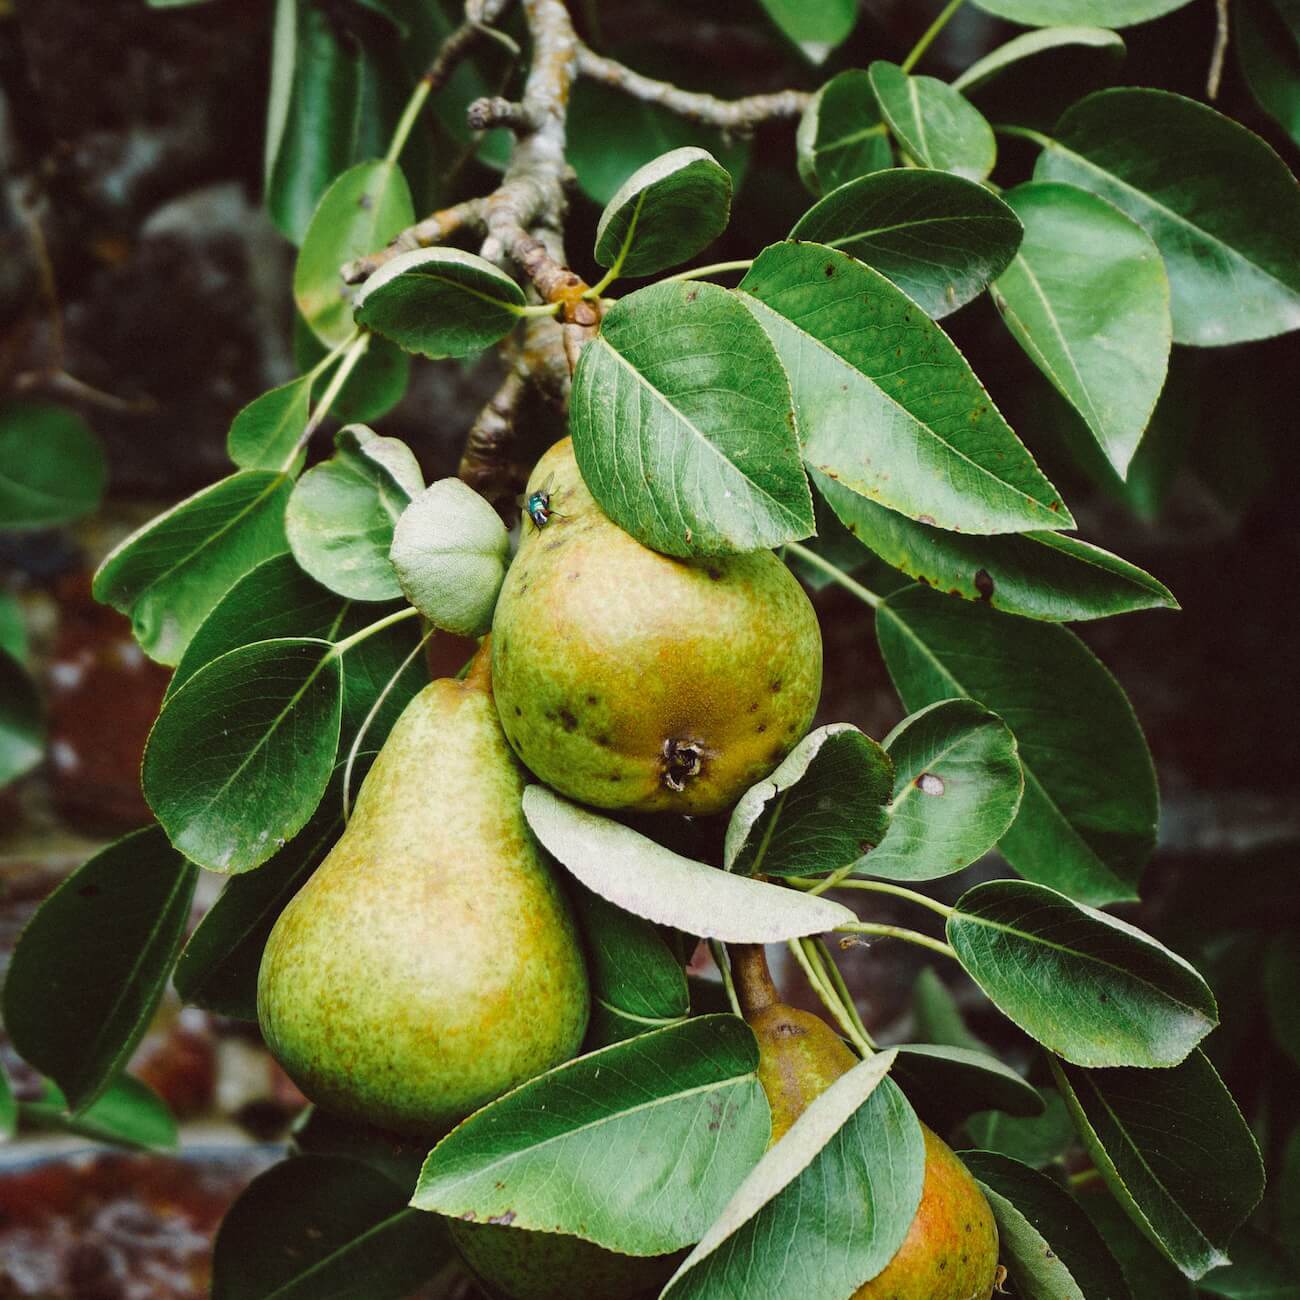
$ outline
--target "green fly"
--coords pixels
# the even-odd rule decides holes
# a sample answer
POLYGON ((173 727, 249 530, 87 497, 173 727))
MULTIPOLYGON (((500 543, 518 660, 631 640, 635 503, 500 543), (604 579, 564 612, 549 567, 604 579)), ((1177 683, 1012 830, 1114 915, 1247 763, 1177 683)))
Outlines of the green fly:
POLYGON ((551 508, 551 481, 549 477, 540 489, 527 496, 523 507, 537 529, 542 529, 553 516, 564 517, 551 508))

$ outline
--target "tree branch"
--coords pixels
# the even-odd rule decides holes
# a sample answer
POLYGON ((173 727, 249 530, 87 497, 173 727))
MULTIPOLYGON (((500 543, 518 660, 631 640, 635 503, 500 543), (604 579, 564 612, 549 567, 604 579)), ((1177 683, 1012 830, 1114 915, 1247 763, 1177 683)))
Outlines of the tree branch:
POLYGON ((340 272, 345 283, 354 284, 362 282, 392 258, 404 252, 445 242, 459 231, 466 228, 482 231, 485 227, 484 199, 473 198, 434 213, 417 224, 402 231, 381 251, 363 256, 345 264, 340 272))
POLYGON ((1218 97, 1230 37, 1229 0, 1216 0, 1216 26, 1215 37, 1206 84, 1206 98, 1212 101, 1218 97))
POLYGON ((639 100, 657 105, 691 121, 737 132, 747 132, 764 121, 799 117, 812 97, 808 92, 789 90, 766 94, 758 94, 728 101, 708 94, 683 90, 670 83, 649 78, 616 61, 598 54, 579 41, 577 48, 577 70, 579 75, 602 83, 639 100))

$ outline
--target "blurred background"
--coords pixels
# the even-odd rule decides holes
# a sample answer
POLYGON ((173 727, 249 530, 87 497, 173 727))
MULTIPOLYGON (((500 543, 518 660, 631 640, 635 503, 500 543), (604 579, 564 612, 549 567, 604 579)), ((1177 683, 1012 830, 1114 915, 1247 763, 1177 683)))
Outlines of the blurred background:
MULTIPOLYGON (((0 437, 56 438, 77 450, 67 469, 84 499, 67 522, 0 533, 0 972, 27 917, 58 882, 100 845, 150 819, 138 789, 138 760, 169 673, 142 656, 124 619, 90 599, 90 575, 109 548, 150 516, 227 472, 225 434, 238 408, 295 373, 304 355, 289 290, 301 201, 263 182, 272 0, 228 0, 153 9, 142 0, 0 0, 0 437)), ((1299 564, 1295 337, 1207 352, 1176 348, 1169 383, 1127 484, 1089 457, 1073 417, 1004 333, 986 296, 944 322, 1005 414, 1066 496, 1084 535, 1144 567, 1172 588, 1184 611, 1132 614, 1077 628, 1128 690, 1154 751, 1163 797, 1160 842, 1133 917, 1208 971, 1223 1006, 1224 1026, 1208 1045, 1275 1167, 1300 1115, 1300 1028, 1292 1005, 1300 926, 1296 604, 1299 564)), ((304 1101, 260 1047, 255 1027, 182 1006, 170 997, 130 1067, 151 1092, 109 1098, 69 1131, 46 1085, 0 1041, 0 1059, 18 1101, 17 1135, 0 1146, 0 1297, 159 1298, 205 1295, 210 1237, 227 1203, 279 1150, 304 1101)), ((640 69, 722 95, 820 84, 838 70, 906 53, 940 6, 915 0, 865 0, 854 35, 821 66, 786 41, 754 0, 588 0, 573 7, 588 42, 640 69)), ((670 147, 695 140, 718 153, 739 182, 731 230, 706 260, 745 257, 784 234, 811 202, 794 169, 793 124, 767 125, 751 138, 723 139, 583 84, 569 118, 576 173, 569 255, 582 274, 600 206, 635 166, 670 147)), ((371 386, 401 399, 375 423, 415 448, 429 480, 454 472, 466 429, 494 387, 496 359, 471 364, 388 361, 371 386)), ((881 738, 902 714, 879 659, 868 613, 838 588, 818 591, 828 670, 820 721, 850 721, 881 738)), ((1200 0, 1164 19, 1125 31, 1126 61, 1092 80, 1160 86, 1202 97, 1214 34, 1214 5, 1200 0)), ((510 66, 489 56, 464 84, 453 84, 421 133, 423 209, 485 188, 497 150, 467 138, 459 119, 476 85, 509 86, 510 66)), ((395 56, 386 7, 363 0, 300 0, 359 96, 393 87, 399 109, 418 50, 395 56)), ((889 1041, 912 1031, 915 959, 887 944, 849 951, 844 968, 870 1030, 889 1041)), ((1295 163, 1300 99, 1230 53, 1218 103, 1295 163)), ((968 5, 946 29, 921 70, 949 77, 1016 32, 968 5)), ((1300 56, 1268 0, 1239 0, 1234 40, 1261 40, 1295 77, 1300 56)), ((1047 127, 1073 88, 1053 82, 1005 88, 1047 127)), ((1017 1051, 1003 1023, 971 1000, 970 1025, 989 1042, 1017 1051)), ((539 448, 563 432, 556 412, 538 406, 524 430, 539 448)), ((1006 175, 1027 177, 1033 155, 1003 141, 1006 175)), ((955 897, 988 864, 941 883, 955 897)), ((222 882, 202 882, 196 918, 222 882)))

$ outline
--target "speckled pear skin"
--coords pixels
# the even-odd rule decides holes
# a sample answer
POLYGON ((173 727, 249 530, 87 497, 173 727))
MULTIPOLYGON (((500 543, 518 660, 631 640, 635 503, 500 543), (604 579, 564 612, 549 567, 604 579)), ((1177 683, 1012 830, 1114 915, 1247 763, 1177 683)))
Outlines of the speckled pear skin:
POLYGON ((687 1252, 651 1257, 624 1256, 573 1236, 452 1220, 449 1225, 451 1237, 463 1259, 493 1300, 654 1300, 687 1252))
POLYGON ((514 1086, 570 1058, 580 1047, 589 1015, 588 980, 573 919, 520 811, 524 777, 497 723, 483 651, 466 681, 439 680, 422 689, 402 714, 360 790, 352 817, 337 844, 280 916, 268 940, 259 972, 257 1013, 268 1048, 306 1095, 329 1112, 404 1134, 437 1134, 514 1086))
MULTIPOLYGON (((999 1239, 990 1207, 969 1172, 947 1145, 929 1128, 922 1124, 926 1155, 921 1203, 902 1245, 885 1269, 854 1292, 853 1300, 990 1300, 996 1280, 999 1239)), ((853 1053, 819 1016, 778 1003, 746 1015, 760 1045, 759 1077, 772 1109, 773 1143, 785 1134, 807 1105, 858 1061, 853 1053)))
POLYGON ((534 468, 527 492, 548 491, 553 514, 541 528, 525 515, 520 546, 500 594, 493 625, 493 678, 503 726, 515 751, 539 778, 563 794, 595 807, 645 812, 712 813, 730 807, 749 786, 769 774, 807 730, 820 698, 823 650, 815 613, 799 582, 771 551, 687 561, 662 555, 640 544, 605 517, 582 481, 568 438, 551 447, 534 468))

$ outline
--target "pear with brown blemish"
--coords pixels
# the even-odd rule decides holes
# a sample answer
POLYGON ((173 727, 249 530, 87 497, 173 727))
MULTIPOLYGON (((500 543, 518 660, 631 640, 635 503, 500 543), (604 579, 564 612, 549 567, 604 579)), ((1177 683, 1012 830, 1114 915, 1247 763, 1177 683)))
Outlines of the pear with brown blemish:
MULTIPOLYGON (((991 1209, 976 1182, 948 1145, 923 1123, 925 1170, 920 1204, 904 1241, 886 1268, 855 1291, 852 1300, 989 1300, 997 1283, 999 1240, 991 1209)), ((782 1004, 768 973, 761 947, 732 949, 740 1000, 760 1046, 759 1078, 771 1106, 773 1144, 784 1135, 813 1100, 856 1064, 859 1059, 819 1016, 782 1004)))
POLYGON ((588 980, 572 915, 521 814, 524 776, 501 731, 493 706, 485 644, 464 681, 438 680, 425 687, 404 710, 361 787, 353 814, 338 842, 277 920, 263 954, 258 983, 258 1016, 267 1045, 295 1083, 326 1111, 396 1132, 433 1136, 512 1087, 570 1058, 581 1046, 589 1011, 588 980))
POLYGON ((613 523, 596 504, 581 478, 569 438, 553 446, 537 464, 526 491, 546 507, 523 518, 521 545, 500 593, 493 625, 493 677, 503 726, 515 751, 536 775, 561 793, 592 806, 643 812, 714 813, 731 806, 748 787, 772 771, 809 727, 821 693, 822 647, 815 612, 799 583, 772 551, 685 560, 649 550, 613 523))

